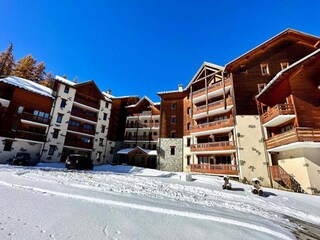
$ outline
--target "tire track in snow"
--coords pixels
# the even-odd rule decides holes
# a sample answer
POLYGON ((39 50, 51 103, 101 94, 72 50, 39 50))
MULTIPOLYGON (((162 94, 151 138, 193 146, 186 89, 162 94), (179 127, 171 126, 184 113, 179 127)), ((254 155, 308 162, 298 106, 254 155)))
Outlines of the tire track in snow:
POLYGON ((135 204, 97 198, 90 197, 81 195, 64 193, 41 188, 26 186, 18 184, 9 183, 4 181, 0 181, 0 184, 6 186, 13 188, 31 191, 41 193, 46 193, 51 195, 56 196, 72 199, 80 200, 92 203, 95 203, 105 205, 111 205, 119 207, 145 211, 150 212, 169 215, 196 219, 199 220, 205 220, 215 222, 228 224, 246 228, 274 236, 278 239, 283 239, 288 240, 292 238, 284 234, 265 227, 259 225, 255 225, 251 223, 242 222, 232 219, 203 214, 191 212, 187 212, 176 210, 164 208, 135 204))

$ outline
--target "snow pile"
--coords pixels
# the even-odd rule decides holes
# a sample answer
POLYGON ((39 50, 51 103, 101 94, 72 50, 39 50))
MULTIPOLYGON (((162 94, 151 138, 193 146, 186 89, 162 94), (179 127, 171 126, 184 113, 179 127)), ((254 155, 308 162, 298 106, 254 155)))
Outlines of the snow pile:
MULTIPOLYGON (((212 239, 212 235, 217 239, 290 239, 294 237, 287 228, 294 229, 295 225, 287 220, 287 215, 320 226, 320 214, 319 197, 281 191, 273 189, 264 189, 266 196, 262 197, 251 194, 249 185, 245 185, 237 182, 232 182, 233 191, 221 190, 223 179, 219 177, 196 175, 192 175, 192 181, 180 181, 189 178, 183 173, 174 173, 128 166, 114 166, 110 165, 96 166, 94 171, 68 171, 64 169, 63 164, 42 164, 36 167, 25 168, 0 165, 0 194, 14 198, 16 209, 8 208, 6 198, 1 198, 0 223, 8 222, 1 213, 9 214, 13 216, 26 218, 30 215, 34 218, 45 218, 47 232, 61 239, 72 237, 79 239, 100 239, 106 236, 110 238, 125 239, 212 239), (76 225, 86 223, 86 231, 74 230, 72 221, 76 221, 76 225), (29 211, 23 212, 23 205, 27 202, 29 211), (54 230, 57 226, 68 226, 59 231, 54 230), (77 219, 71 218, 70 211, 76 213, 77 219), (46 206, 43 210, 37 211, 39 204, 46 206), (52 210, 46 211, 51 205, 47 206, 47 202, 53 203, 52 210), (38 202, 33 208, 32 201, 38 202), (41 211, 48 212, 42 217, 41 211), (89 230, 98 228, 96 233, 89 230), (57 224, 57 214, 59 219, 57 224)), ((28 239, 40 238, 37 233, 30 229, 28 239)), ((22 230, 15 230, 17 237, 22 230)))

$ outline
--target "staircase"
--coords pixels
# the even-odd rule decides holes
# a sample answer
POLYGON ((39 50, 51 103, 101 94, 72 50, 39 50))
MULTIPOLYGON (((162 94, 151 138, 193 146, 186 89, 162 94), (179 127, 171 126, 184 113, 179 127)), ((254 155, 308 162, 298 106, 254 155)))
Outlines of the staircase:
POLYGON ((277 165, 273 166, 270 166, 270 168, 273 180, 275 181, 282 186, 290 190, 295 192, 302 193, 304 192, 299 183, 295 180, 293 176, 287 173, 281 166, 277 165))

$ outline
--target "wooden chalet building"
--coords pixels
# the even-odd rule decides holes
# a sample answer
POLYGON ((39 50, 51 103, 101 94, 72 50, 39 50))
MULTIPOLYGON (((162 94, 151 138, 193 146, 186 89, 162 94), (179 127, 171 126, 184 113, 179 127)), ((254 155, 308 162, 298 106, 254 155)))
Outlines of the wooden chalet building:
POLYGON ((12 76, 10 77, 0 78, 0 143, 3 147, 0 147, 0 162, 3 163, 12 158, 19 152, 28 152, 32 159, 40 160, 41 152, 46 140, 46 136, 51 122, 52 115, 51 111, 54 100, 51 89, 47 88, 29 80, 12 76))
POLYGON ((119 162, 131 165, 153 168, 157 168, 157 148, 159 135, 160 117, 160 103, 154 103, 147 97, 145 96, 135 104, 127 106, 126 105, 127 113, 123 146, 124 148, 118 151, 117 152, 119 158, 119 162))
POLYGON ((259 102, 262 126, 266 129, 266 148, 270 156, 272 177, 274 181, 287 188, 292 189, 297 191, 302 190, 311 194, 320 192, 320 133, 320 48, 310 54, 279 72, 261 91, 256 97, 259 102))
MULTIPOLYGON (((258 100, 262 102, 261 107, 257 102, 256 97, 262 89, 285 69, 317 50, 320 46, 320 38, 291 29, 287 29, 279 34, 222 67, 209 63, 203 64, 185 89, 180 88, 176 91, 163 92, 157 93, 161 98, 159 153, 158 158, 160 169, 167 170, 199 172, 222 175, 226 174, 238 177, 245 181, 250 180, 254 177, 259 177, 265 186, 276 184, 272 179, 270 168, 270 149, 277 147, 273 141, 267 140, 267 134, 260 120, 260 114, 276 104, 285 104, 282 99, 278 102, 272 102, 267 93, 259 95, 258 100)), ((304 114, 301 107, 295 110, 302 111, 301 124, 298 117, 294 126, 317 128, 317 110, 316 105, 308 108, 309 114, 304 114)), ((309 95, 314 97, 314 101, 319 103, 318 83, 313 83, 314 87, 309 89, 315 92, 309 95)), ((307 90, 306 86, 296 85, 297 89, 302 88, 296 92, 307 90)), ((274 131, 285 131, 278 129, 269 130, 268 137, 274 131)), ((271 156, 273 164, 276 156, 271 156)), ((291 104, 287 110, 292 111, 291 104)), ((313 188, 313 186, 307 186, 303 188, 313 188)), ((317 146, 315 151, 320 151, 317 146)), ((304 101, 296 99, 300 103, 304 101)), ((303 106, 309 106, 305 102, 303 106)), ((318 132, 307 132, 314 134, 318 132)))

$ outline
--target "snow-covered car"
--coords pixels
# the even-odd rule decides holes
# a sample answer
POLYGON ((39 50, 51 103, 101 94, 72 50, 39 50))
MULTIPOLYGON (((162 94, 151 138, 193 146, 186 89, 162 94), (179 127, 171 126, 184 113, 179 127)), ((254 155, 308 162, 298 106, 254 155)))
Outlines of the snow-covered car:
POLYGON ((83 156, 79 154, 72 154, 68 156, 65 163, 66 168, 69 169, 87 170, 92 170, 94 166, 90 158, 88 157, 83 156))

